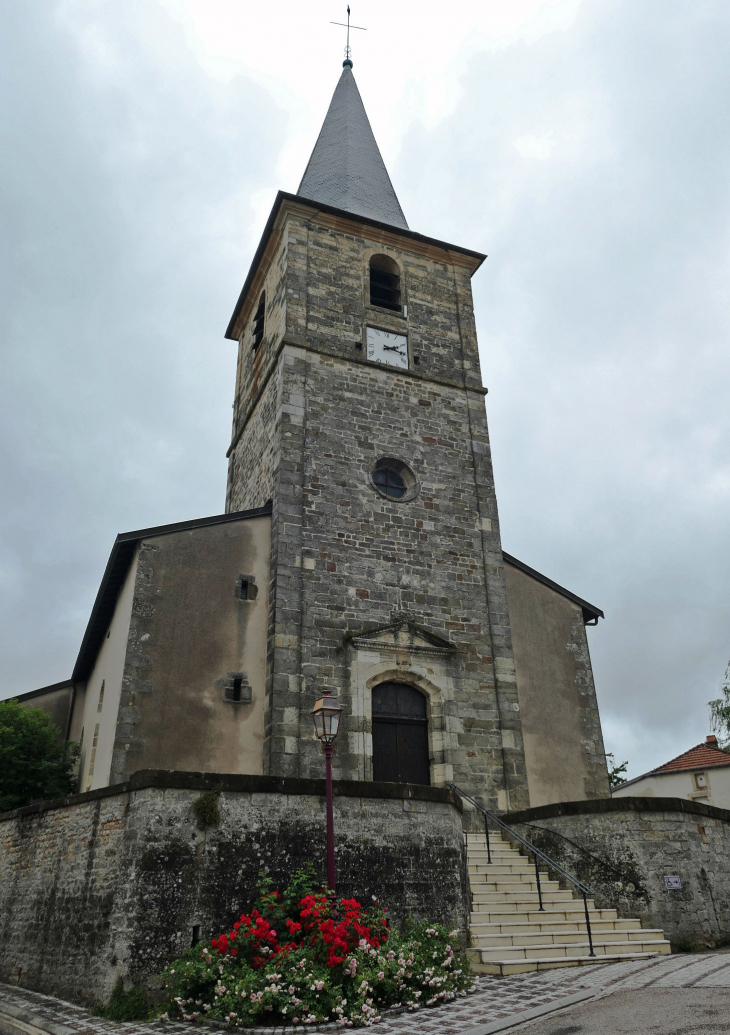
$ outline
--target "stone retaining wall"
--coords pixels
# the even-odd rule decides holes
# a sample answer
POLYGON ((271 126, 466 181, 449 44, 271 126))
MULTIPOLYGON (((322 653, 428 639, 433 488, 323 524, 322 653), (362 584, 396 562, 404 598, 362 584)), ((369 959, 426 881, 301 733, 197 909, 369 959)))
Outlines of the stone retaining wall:
POLYGON ((594 890, 597 906, 618 908, 620 915, 640 917, 644 926, 662 929, 674 946, 686 940, 713 946, 730 942, 730 811, 676 798, 623 798, 568 802, 505 815, 503 820, 594 890), (682 888, 671 891, 665 886, 665 876, 679 876, 682 888))
MULTIPOLYGON (((0 980, 80 1002, 106 1001, 118 977, 149 985, 167 961, 191 945, 195 927, 203 939, 229 928, 238 913, 252 904, 258 872, 265 868, 279 885, 307 859, 324 875, 325 808, 324 781, 153 771, 140 771, 125 784, 19 810, 0 817, 0 980), (220 824, 199 831, 193 807, 202 793, 220 789, 220 824)), ((460 808, 446 789, 343 781, 335 783, 335 814, 339 894, 367 901, 375 894, 395 919, 408 914, 465 927, 467 916, 464 854, 460 808)))

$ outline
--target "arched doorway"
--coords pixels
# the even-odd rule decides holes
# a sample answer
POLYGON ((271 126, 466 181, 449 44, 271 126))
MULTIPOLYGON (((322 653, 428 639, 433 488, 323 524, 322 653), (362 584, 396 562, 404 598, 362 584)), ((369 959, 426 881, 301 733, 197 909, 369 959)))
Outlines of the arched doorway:
POLYGON ((372 689, 372 703, 373 780, 377 781, 421 784, 430 785, 430 773, 428 739, 428 722, 425 696, 409 685, 387 681, 372 689))

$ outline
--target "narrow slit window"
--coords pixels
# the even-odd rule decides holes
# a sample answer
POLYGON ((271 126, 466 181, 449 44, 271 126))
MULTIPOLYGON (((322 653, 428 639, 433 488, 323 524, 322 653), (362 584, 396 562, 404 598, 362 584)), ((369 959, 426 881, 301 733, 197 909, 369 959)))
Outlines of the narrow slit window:
POLYGON ((101 688, 100 689, 97 710, 97 712, 101 712, 103 707, 104 696, 105 690, 105 680, 102 680, 101 688))
POLYGON ((232 696, 232 700, 235 702, 241 702, 242 698, 242 677, 234 677, 233 681, 232 696))
POLYGON ((261 343, 264 335, 265 317, 265 292, 262 292, 254 318, 253 323, 253 331, 252 348, 255 351, 261 343))
POLYGON ((402 311, 400 272, 398 265, 389 257, 385 255, 374 255, 370 261, 370 304, 396 312, 401 313, 402 311))
POLYGON ((201 938, 201 925, 193 925, 192 931, 191 948, 193 948, 200 942, 201 938))

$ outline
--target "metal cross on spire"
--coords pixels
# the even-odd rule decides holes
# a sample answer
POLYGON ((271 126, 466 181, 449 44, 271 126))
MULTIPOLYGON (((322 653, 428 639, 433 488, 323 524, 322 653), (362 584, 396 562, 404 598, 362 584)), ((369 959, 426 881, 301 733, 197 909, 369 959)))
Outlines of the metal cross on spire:
POLYGON ((333 24, 348 28, 347 29, 347 35, 345 53, 345 60, 343 63, 343 67, 347 66, 352 67, 351 50, 349 40, 350 29, 357 29, 362 31, 366 31, 365 27, 354 26, 350 24, 350 7, 348 4, 347 9, 347 23, 330 22, 333 24))

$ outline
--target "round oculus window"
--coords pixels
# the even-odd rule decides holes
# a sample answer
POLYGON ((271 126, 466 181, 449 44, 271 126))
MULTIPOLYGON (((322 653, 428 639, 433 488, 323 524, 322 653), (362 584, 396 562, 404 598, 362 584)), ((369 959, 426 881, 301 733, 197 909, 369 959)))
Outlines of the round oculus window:
POLYGON ((417 494, 420 487, 413 471, 407 464, 398 459, 385 457, 378 460, 373 466, 371 473, 371 481, 374 488, 383 496, 390 500, 406 502, 414 498, 417 494))

